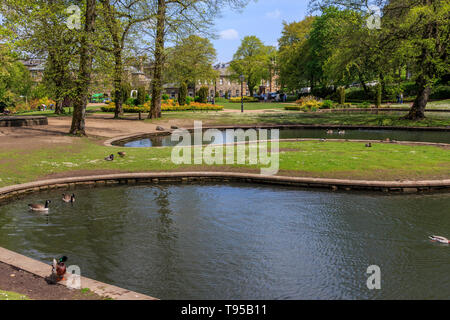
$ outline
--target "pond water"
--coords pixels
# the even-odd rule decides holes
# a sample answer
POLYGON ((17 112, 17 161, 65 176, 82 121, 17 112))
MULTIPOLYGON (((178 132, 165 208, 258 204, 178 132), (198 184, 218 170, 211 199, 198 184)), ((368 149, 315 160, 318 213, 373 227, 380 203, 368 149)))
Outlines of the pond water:
MULTIPOLYGON (((345 129, 345 134, 339 135, 336 130, 331 134, 327 134, 325 129, 281 129, 279 135, 280 139, 299 138, 317 138, 340 139, 383 140, 387 138, 399 141, 414 141, 425 142, 450 143, 450 132, 424 131, 392 130, 370 130, 366 129, 352 130, 345 129)), ((117 144, 126 147, 155 147, 176 146, 179 141, 171 141, 171 135, 164 136, 160 135, 150 135, 147 137, 138 139, 117 144)), ((222 139, 212 142, 218 144, 229 143, 237 140, 232 134, 228 133, 224 130, 221 130, 222 134, 222 139)), ((211 141, 203 141, 203 144, 211 143, 211 141)), ((194 143, 192 138, 192 145, 194 143)))
POLYGON ((306 191, 293 188, 238 184, 200 185, 121 186, 108 188, 76 190, 77 199, 73 206, 62 202, 58 192, 36 194, 0 207, 0 246, 48 263, 55 256, 68 255, 68 265, 78 265, 85 276, 164 299, 450 299, 450 246, 430 242, 427 238, 430 233, 450 237, 450 194, 396 195, 318 191, 306 191), (369 265, 378 265, 381 269, 381 290, 368 290, 366 283, 369 276, 366 272, 369 265), (52 199, 49 216, 34 213, 27 210, 27 203, 41 201, 52 199))

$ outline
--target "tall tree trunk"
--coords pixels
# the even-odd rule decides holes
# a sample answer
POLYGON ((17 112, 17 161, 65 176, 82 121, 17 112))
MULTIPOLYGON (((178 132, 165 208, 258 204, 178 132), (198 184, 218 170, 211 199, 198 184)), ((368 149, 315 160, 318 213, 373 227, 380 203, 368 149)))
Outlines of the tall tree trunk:
POLYGON ((421 75, 416 82, 418 89, 418 94, 414 101, 413 105, 410 110, 408 114, 403 119, 416 120, 420 120, 426 118, 424 113, 431 91, 431 87, 427 85, 425 79, 421 75))
POLYGON ((123 72, 122 61, 121 49, 115 49, 115 64, 114 81, 114 85, 115 95, 114 93, 115 101, 115 112, 114 117, 115 119, 119 118, 120 115, 123 115, 122 96, 122 76, 123 72))
POLYGON ((95 12, 96 0, 86 0, 85 24, 83 33, 80 44, 80 58, 79 77, 77 80, 76 96, 75 101, 71 128, 69 133, 75 135, 86 135, 85 128, 85 117, 88 98, 89 87, 91 79, 92 62, 93 58, 92 37, 95 25, 95 12))
POLYGON ((148 116, 149 119, 161 118, 161 104, 162 86, 163 84, 162 79, 162 75, 164 63, 164 33, 166 13, 166 0, 158 0, 157 19, 157 29, 155 43, 154 75, 152 85, 152 92, 151 109, 148 116))
POLYGON ((55 111, 56 112, 54 113, 59 115, 64 113, 63 102, 63 98, 60 98, 60 99, 56 101, 55 111))

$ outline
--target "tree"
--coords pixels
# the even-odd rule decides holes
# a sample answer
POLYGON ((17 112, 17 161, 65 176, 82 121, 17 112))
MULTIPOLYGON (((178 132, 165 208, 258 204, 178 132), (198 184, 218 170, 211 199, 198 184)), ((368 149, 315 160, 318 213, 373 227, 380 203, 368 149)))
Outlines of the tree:
POLYGON ((338 6, 342 8, 347 8, 363 12, 371 5, 378 5, 383 13, 381 19, 381 28, 378 36, 377 47, 371 49, 379 51, 379 57, 387 58, 379 64, 379 80, 383 86, 385 81, 385 74, 396 72, 399 63, 405 64, 412 69, 417 88, 417 95, 409 112, 404 118, 412 120, 419 120, 425 117, 424 111, 428 101, 432 86, 443 76, 447 73, 450 68, 448 57, 449 43, 450 39, 449 32, 450 3, 446 0, 379 0, 370 2, 365 0, 312 0, 309 7, 313 10, 321 9, 332 6, 338 6))
POLYGON ((211 80, 216 79, 217 73, 212 66, 216 58, 216 51, 209 40, 196 35, 191 35, 185 38, 184 38, 175 46, 168 51, 168 63, 167 72, 171 81, 180 84, 184 83, 196 85, 198 80, 211 80))
POLYGON ((91 79, 91 75, 93 59, 93 40, 95 27, 96 11, 96 0, 86 0, 84 28, 82 32, 80 44, 80 53, 79 74, 76 83, 76 94, 74 104, 74 110, 72 120, 72 124, 70 130, 70 134, 77 135, 86 135, 85 128, 85 115, 88 98, 89 86, 91 79))
POLYGON ((245 36, 233 57, 233 60, 230 65, 230 70, 231 68, 233 78, 239 78, 239 75, 243 74, 251 96, 253 96, 254 88, 260 83, 262 79, 267 79, 269 76, 269 48, 263 44, 261 40, 255 36, 245 36))
POLYGON ((315 18, 310 16, 299 22, 294 22, 289 24, 285 23, 283 29, 281 38, 278 40, 279 48, 277 59, 281 87, 291 91, 295 91, 299 90, 307 85, 312 77, 308 68, 308 63, 310 54, 310 50, 308 40, 312 25, 315 18))
POLYGON ((114 118, 117 118, 123 114, 122 102, 123 100, 121 96, 122 92, 121 88, 123 73, 123 54, 130 31, 139 24, 152 18, 152 13, 148 10, 146 1, 127 0, 123 1, 115 1, 113 6, 110 0, 100 0, 102 5, 100 10, 102 21, 106 27, 107 33, 111 46, 102 46, 101 48, 113 55, 114 63, 114 74, 113 72, 115 109, 114 118))
POLYGON ((145 103, 146 92, 144 87, 139 87, 138 89, 137 98, 135 103, 137 106, 142 105, 145 103))
POLYGON ((199 89, 198 93, 199 101, 201 103, 207 103, 207 100, 209 88, 205 86, 203 86, 199 89))
POLYGON ((161 98, 163 87, 163 71, 165 64, 165 43, 168 36, 172 36, 177 40, 181 34, 208 33, 208 29, 212 26, 213 18, 219 14, 221 9, 226 5, 237 8, 242 8, 249 0, 155 0, 157 4, 156 7, 155 20, 151 21, 152 27, 156 26, 156 31, 153 33, 154 41, 153 45, 154 49, 153 53, 154 59, 153 72, 151 109, 148 118, 161 118, 161 98))

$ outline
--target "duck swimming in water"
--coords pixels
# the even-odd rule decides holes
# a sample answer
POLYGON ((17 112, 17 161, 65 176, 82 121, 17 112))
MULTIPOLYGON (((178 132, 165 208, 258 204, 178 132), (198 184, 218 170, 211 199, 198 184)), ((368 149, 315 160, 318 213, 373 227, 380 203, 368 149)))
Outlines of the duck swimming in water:
POLYGON ((63 194, 62 200, 67 203, 71 203, 75 202, 75 194, 70 195, 68 194, 63 194))
POLYGON ((445 237, 432 235, 433 236, 429 236, 429 238, 431 241, 438 242, 446 244, 450 244, 450 240, 446 238, 445 237))
POLYGON ((28 204, 29 209, 33 211, 42 212, 48 212, 49 208, 49 204, 52 202, 49 200, 48 199, 45 203, 45 205, 41 204, 28 204))

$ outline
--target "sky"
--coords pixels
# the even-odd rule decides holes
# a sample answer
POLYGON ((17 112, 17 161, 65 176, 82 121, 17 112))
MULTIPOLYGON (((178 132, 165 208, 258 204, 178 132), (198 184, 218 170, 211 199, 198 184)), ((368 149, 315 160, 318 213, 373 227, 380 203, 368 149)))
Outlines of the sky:
POLYGON ((241 43, 242 38, 249 35, 254 35, 261 39, 265 45, 272 45, 276 46, 283 27, 283 21, 290 22, 302 20, 307 14, 307 10, 308 0, 250 0, 249 4, 239 12, 229 9, 224 10, 221 17, 216 20, 216 28, 219 38, 212 41, 217 53, 217 62, 228 62, 232 60, 233 55, 241 43))

